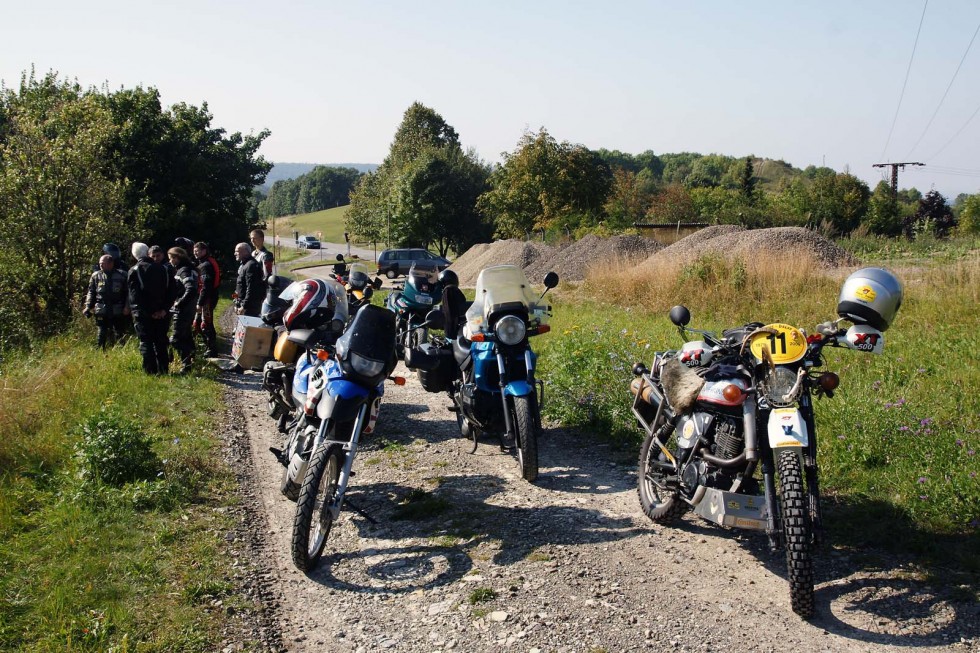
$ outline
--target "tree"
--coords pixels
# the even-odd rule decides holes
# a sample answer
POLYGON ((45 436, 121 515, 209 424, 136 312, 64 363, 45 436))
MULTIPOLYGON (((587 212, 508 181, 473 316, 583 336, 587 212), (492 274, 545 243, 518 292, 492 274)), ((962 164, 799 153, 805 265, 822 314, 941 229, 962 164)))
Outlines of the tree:
POLYGON ((110 115, 93 96, 76 96, 74 86, 50 76, 40 80, 26 80, 19 97, 10 92, 4 98, 4 132, 0 150, 0 244, 5 264, 13 267, 2 271, 0 316, 3 322, 15 312, 17 321, 30 320, 34 328, 45 334, 63 324, 71 313, 90 273, 93 256, 105 241, 122 241, 127 234, 141 235, 141 228, 126 212, 127 182, 112 178, 108 159, 117 132, 110 115), (11 306, 8 290, 29 304, 11 306))
POLYGON ((883 180, 879 182, 869 200, 868 210, 864 219, 861 224, 872 234, 890 237, 900 235, 902 231, 902 219, 896 198, 888 182, 883 180))
POLYGON ((938 191, 930 190, 920 201, 917 211, 911 216, 905 219, 903 226, 903 233, 910 239, 921 233, 930 232, 938 238, 945 238, 956 225, 956 219, 945 199, 938 191))
POLYGON ((534 229, 567 228, 598 224, 614 179, 609 167, 598 154, 583 146, 557 141, 543 128, 536 134, 525 132, 514 153, 504 153, 504 163, 490 175, 491 189, 479 197, 478 206, 482 214, 493 217, 496 227, 496 234, 501 237, 521 237, 534 229))
POLYGON ((959 217, 958 232, 966 234, 975 235, 980 234, 980 194, 968 195, 960 201, 960 210, 959 217))
POLYGON ((616 168, 612 171, 613 179, 608 198, 604 207, 608 225, 613 229, 625 229, 642 220, 652 199, 652 194, 645 190, 643 181, 635 172, 622 168, 616 168))
POLYGON ((689 192, 682 184, 675 183, 667 186, 659 194, 655 196, 647 213, 647 219, 655 223, 664 223, 685 222, 693 220, 696 216, 694 205, 689 192))

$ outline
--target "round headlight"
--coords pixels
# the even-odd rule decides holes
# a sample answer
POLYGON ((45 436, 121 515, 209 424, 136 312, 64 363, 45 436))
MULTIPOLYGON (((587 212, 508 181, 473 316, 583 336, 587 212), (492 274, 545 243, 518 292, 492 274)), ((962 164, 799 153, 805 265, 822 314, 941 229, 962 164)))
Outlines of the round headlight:
POLYGON ((497 340, 503 344, 508 345, 515 345, 521 342, 525 338, 526 332, 526 326, 523 320, 515 316, 505 316, 496 322, 495 332, 497 340))
POLYGON ((794 389, 796 385, 798 376, 798 372, 786 367, 776 367, 774 371, 767 377, 765 384, 765 396, 769 400, 770 404, 778 406, 789 404, 796 400, 796 396, 788 396, 794 389))

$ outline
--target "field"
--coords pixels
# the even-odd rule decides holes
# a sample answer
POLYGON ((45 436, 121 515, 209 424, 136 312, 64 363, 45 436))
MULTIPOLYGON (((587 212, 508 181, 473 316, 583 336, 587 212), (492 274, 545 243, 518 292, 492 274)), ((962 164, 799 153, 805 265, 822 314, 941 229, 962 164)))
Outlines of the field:
MULTIPOLYGON (((282 217, 276 219, 276 232, 280 237, 287 236, 291 238, 293 231, 298 231, 300 235, 315 235, 320 232, 320 241, 335 243, 345 243, 344 235, 345 229, 344 222, 349 206, 342 206, 316 212, 282 217)), ((272 232, 271 224, 267 231, 272 232)))

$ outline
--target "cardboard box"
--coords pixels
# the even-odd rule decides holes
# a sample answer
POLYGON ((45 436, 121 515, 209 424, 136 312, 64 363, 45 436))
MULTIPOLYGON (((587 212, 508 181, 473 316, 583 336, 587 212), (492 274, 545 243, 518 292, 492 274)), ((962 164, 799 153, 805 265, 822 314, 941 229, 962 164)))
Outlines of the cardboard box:
POLYGON ((257 317, 239 316, 232 347, 232 356, 240 366, 246 369, 259 369, 272 357, 272 349, 275 339, 275 330, 257 317))

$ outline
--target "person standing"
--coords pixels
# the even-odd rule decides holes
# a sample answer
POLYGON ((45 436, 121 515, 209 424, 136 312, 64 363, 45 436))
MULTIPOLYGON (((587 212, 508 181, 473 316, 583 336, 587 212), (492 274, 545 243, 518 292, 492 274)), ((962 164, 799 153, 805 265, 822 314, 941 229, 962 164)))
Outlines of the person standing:
POLYGON ((214 310, 218 301, 218 290, 220 283, 220 269, 217 263, 210 253, 208 245, 201 240, 194 245, 193 252, 198 262, 198 280, 199 294, 193 326, 194 331, 201 333, 206 348, 204 356, 209 358, 217 355, 217 349, 216 332, 214 324, 214 310))
POLYGON ((235 306, 237 314, 253 317, 259 317, 265 293, 263 270, 258 260, 253 256, 247 243, 241 242, 236 247, 236 257, 240 264, 237 277, 235 306))
POLYGON ((192 328, 199 294, 198 285, 198 274, 187 253, 183 248, 175 247, 168 250, 169 263, 176 269, 174 277, 178 292, 170 310, 174 317, 173 324, 173 331, 170 342, 180 359, 181 367, 178 373, 182 375, 191 371, 193 362, 194 344, 192 328))
POLYGON ((168 280, 165 269, 151 258, 148 253, 148 247, 143 243, 137 242, 132 245, 132 254, 137 263, 129 269, 127 280, 129 303, 143 361, 143 370, 148 374, 166 374, 169 366, 169 358, 167 334, 168 316, 168 280))
POLYGON ((94 316, 98 334, 97 339, 98 346, 103 349, 113 345, 124 336, 129 308, 127 300, 127 280, 125 274, 115 268, 115 261, 111 254, 103 254, 99 261, 99 269, 91 275, 83 312, 86 317, 94 316))
POLYGON ((264 247, 264 231, 260 229, 253 229, 250 233, 250 240, 254 249, 251 254, 259 264, 262 270, 263 280, 267 279, 270 275, 274 274, 275 269, 273 253, 264 247))

